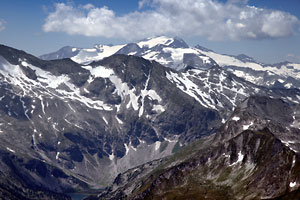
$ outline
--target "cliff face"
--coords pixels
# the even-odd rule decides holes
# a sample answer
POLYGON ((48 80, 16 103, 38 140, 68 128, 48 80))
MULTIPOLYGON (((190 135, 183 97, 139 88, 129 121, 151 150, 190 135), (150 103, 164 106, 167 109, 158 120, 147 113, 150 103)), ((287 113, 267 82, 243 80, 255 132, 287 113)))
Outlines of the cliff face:
POLYGON ((101 188, 110 184, 118 174, 138 165, 169 155, 178 147, 192 140, 215 132, 221 121, 218 111, 206 107, 196 102, 194 98, 183 92, 176 85, 168 79, 166 75, 172 73, 178 73, 155 62, 151 62, 139 57, 120 55, 113 56, 87 66, 78 64, 69 59, 47 61, 41 60, 24 52, 5 46, 0 46, 0 139, 0 150, 7 154, 6 159, 10 164, 0 160, 0 172, 13 175, 18 171, 23 175, 13 181, 18 185, 24 182, 29 181, 27 187, 32 188, 36 186, 46 191, 61 192, 101 188))
MULTIPOLYGON (((255 140, 261 131, 264 135, 270 133, 292 151, 298 151, 298 136, 299 112, 295 103, 299 102, 300 93, 298 89, 275 88, 271 89, 259 86, 244 80, 216 65, 200 69, 189 65, 179 72, 163 66, 154 60, 150 61, 140 57, 117 54, 87 65, 79 64, 67 58, 66 59, 45 61, 21 51, 1 45, 0 50, 0 150, 6 154, 5 161, 0 161, 0 173, 9 175, 2 181, 3 188, 9 187, 9 176, 13 176, 20 172, 22 176, 13 179, 13 183, 19 186, 24 183, 31 191, 39 190, 57 193, 95 189, 101 189, 109 185, 118 177, 109 195, 127 195, 146 182, 133 185, 155 168, 155 175, 146 180, 152 182, 164 171, 200 156, 202 152, 207 152, 201 160, 204 164, 214 160, 218 174, 225 170, 226 163, 232 168, 236 166, 231 164, 242 158, 250 157, 250 166, 255 165, 257 149, 246 151, 240 143, 235 142, 233 138, 238 137, 250 146, 248 139, 242 133, 247 130, 253 131, 249 137, 255 140), (175 154, 172 161, 157 169, 158 165, 166 162, 164 157, 172 155, 182 147, 192 143, 189 153, 181 153, 178 160, 175 154), (219 132, 195 147, 192 142, 219 132), (243 100, 251 95, 266 95, 274 98, 253 97, 243 100), (123 191, 119 188, 127 187, 127 181, 132 181, 130 188, 123 191), (218 148, 226 149, 217 155, 218 148), (221 162, 222 154, 227 159, 221 162), (284 102, 275 98, 282 98, 284 102)), ((195 168, 193 163, 187 163, 188 168, 200 171, 205 168, 195 168)), ((259 148, 261 140, 268 140, 273 137, 256 139, 259 148)), ((184 183, 174 177, 175 185, 184 183)), ((171 48, 183 43, 176 41, 171 48)), ((147 185, 140 192, 149 190, 147 185)), ((179 176, 189 178, 188 173, 179 176)), ((205 180, 212 181, 209 175, 205 180)), ((29 198, 27 194, 23 198, 29 198)))
POLYGON ((256 96, 252 96, 247 99, 237 107, 230 118, 219 130, 216 134, 210 137, 189 146, 157 165, 155 169, 143 176, 136 179, 135 183, 131 183, 123 184, 121 188, 115 189, 117 184, 110 188, 110 192, 102 193, 102 197, 116 198, 133 199, 172 199, 176 198, 187 199, 298 199, 299 195, 299 177, 298 170, 300 166, 298 151, 299 138, 298 119, 297 114, 300 110, 298 104, 289 104, 279 99, 273 99, 268 97, 256 96))

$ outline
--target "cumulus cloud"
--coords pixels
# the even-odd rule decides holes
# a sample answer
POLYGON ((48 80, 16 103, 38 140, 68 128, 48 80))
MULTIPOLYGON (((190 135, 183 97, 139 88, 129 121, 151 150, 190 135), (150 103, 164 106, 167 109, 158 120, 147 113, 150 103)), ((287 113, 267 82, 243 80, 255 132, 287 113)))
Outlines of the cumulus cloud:
POLYGON ((140 0, 138 3, 139 9, 143 8, 145 6, 150 4, 151 2, 151 0, 140 0))
POLYGON ((227 0, 227 3, 230 4, 247 4, 248 2, 248 0, 227 0))
POLYGON ((0 20, 0 31, 3 31, 5 28, 4 23, 5 25, 5 21, 1 19, 0 20))
POLYGON ((248 0, 229 0, 225 3, 214 0, 141 0, 139 3, 139 8, 143 7, 145 4, 150 5, 150 9, 143 10, 139 10, 119 16, 112 10, 107 7, 98 8, 90 4, 76 7, 62 3, 55 4, 55 10, 48 15, 43 26, 44 32, 64 32, 71 35, 100 36, 111 38, 139 39, 151 36, 160 35, 193 36, 202 36, 212 40, 228 40, 276 38, 290 36, 299 30, 300 22, 296 17, 283 11, 259 8, 247 5, 248 0))

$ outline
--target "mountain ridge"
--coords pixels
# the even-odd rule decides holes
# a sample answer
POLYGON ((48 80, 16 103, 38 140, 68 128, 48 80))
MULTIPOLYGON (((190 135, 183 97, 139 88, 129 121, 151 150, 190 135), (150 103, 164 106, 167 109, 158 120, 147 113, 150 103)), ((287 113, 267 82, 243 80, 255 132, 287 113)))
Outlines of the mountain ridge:
MULTIPOLYGON (((86 64, 103 58, 115 54, 122 54, 139 56, 149 60, 154 60, 166 66, 180 71, 186 67, 191 66, 201 69, 207 69, 213 66, 218 65, 230 71, 236 75, 258 85, 270 87, 277 87, 278 83, 275 83, 279 81, 282 87, 290 88, 295 87, 296 88, 300 86, 299 77, 300 64, 287 62, 284 62, 276 64, 266 64, 256 61, 252 58, 246 55, 242 54, 235 56, 217 53, 212 50, 197 45, 194 47, 189 47, 181 38, 171 38, 164 36, 160 36, 158 37, 148 38, 135 43, 131 43, 122 45, 118 45, 111 47, 106 50, 103 47, 100 52, 97 48, 91 49, 79 49, 79 53, 73 57, 69 55, 75 62, 86 64)), ((47 59, 47 54, 43 58, 47 59)))
POLYGON ((180 90, 165 77, 165 71, 173 71, 155 62, 151 62, 139 57, 120 55, 116 55, 94 63, 90 66, 82 66, 68 59, 52 61, 43 61, 23 52, 8 48, 6 52, 11 52, 1 59, 0 69, 1 75, 0 93, 1 97, 0 117, 1 121, 1 136, 0 149, 16 157, 15 166, 42 187, 52 191, 55 184, 61 187, 60 193, 68 188, 75 190, 84 190, 88 187, 100 188, 110 183, 118 173, 153 159, 159 158, 171 154, 175 145, 179 146, 187 141, 213 132, 217 124, 221 121, 217 112, 200 105, 191 97, 180 90), (52 178, 56 183, 51 186, 47 184, 48 175, 52 175, 52 170, 61 171, 59 177, 52 178), (35 78, 26 77, 26 69, 35 74, 35 78), (24 163, 29 166, 29 170, 23 170, 24 163), (188 125, 188 121, 193 121, 193 126, 188 125), (21 129, 23 138, 18 137, 21 129), (26 160, 20 160, 26 154, 26 160), (4 58, 15 61, 11 63, 4 58), (100 168, 103 173, 98 174, 100 168), (44 171, 41 175, 38 170, 44 171))
MULTIPOLYGON (((7 165, 0 162, 0 173, 7 169, 14 173, 13 166, 23 173, 32 180, 30 187, 34 188, 37 184, 45 190, 54 192, 81 191, 100 189, 111 184, 117 175, 131 169, 137 169, 144 164, 144 169, 150 171, 148 164, 154 169, 155 163, 159 164, 165 157, 171 155, 183 146, 187 146, 194 141, 210 135, 216 132, 222 124, 226 124, 232 113, 233 109, 251 95, 267 95, 282 99, 290 104, 300 102, 300 90, 296 89, 276 88, 271 89, 263 86, 258 86, 235 75, 221 67, 215 65, 208 68, 201 68, 189 66, 179 71, 164 66, 154 60, 147 60, 138 56, 117 54, 86 65, 77 63, 67 58, 59 60, 46 61, 9 47, 1 46, 0 51, 0 106, 0 150, 10 154, 9 160, 15 165, 7 165), (47 184, 51 180, 52 185, 47 184)), ((295 144, 290 143, 292 135, 284 140, 292 148, 297 148, 295 144)), ((22 180, 15 179, 16 183, 21 186, 22 180)), ((294 119, 298 120, 297 112, 294 119)), ((297 121, 292 125, 297 127, 297 121)))
MULTIPOLYGON (((214 137, 205 139, 177 153, 173 156, 166 158, 154 167, 150 173, 146 171, 143 175, 143 168, 132 169, 138 173, 136 175, 132 175, 128 172, 119 175, 119 177, 139 177, 126 182, 126 178, 122 180, 127 184, 122 183, 119 187, 117 181, 105 192, 101 193, 98 197, 89 197, 88 199, 99 199, 108 197, 110 199, 162 199, 185 198, 201 199, 205 198, 212 199, 284 199, 290 197, 289 199, 298 199, 300 195, 298 181, 297 168, 299 161, 298 149, 296 150, 287 143, 282 137, 281 130, 285 128, 285 124, 281 124, 276 119, 277 116, 271 115, 268 117, 259 116, 265 124, 254 123, 251 125, 246 125, 242 123, 249 124, 249 120, 253 120, 257 118, 256 111, 267 112, 268 109, 263 102, 273 105, 287 106, 287 103, 279 99, 273 99, 262 96, 252 96, 248 98, 235 110, 230 118, 219 130, 214 137), (227 140, 221 139, 221 135, 226 135, 227 140), (242 112, 248 112, 247 116, 242 112), (251 107, 256 104, 258 107, 251 107), (236 134, 230 134, 231 131, 236 134), (244 127, 241 131, 240 127, 244 127)), ((298 133, 296 129, 285 132, 297 137, 298 133)), ((299 104, 288 108, 299 111, 299 104)), ((290 111, 284 112, 284 115, 288 116, 290 111)), ((287 120, 287 123, 291 124, 293 120, 287 120)), ((292 140, 299 144, 299 140, 292 140)))

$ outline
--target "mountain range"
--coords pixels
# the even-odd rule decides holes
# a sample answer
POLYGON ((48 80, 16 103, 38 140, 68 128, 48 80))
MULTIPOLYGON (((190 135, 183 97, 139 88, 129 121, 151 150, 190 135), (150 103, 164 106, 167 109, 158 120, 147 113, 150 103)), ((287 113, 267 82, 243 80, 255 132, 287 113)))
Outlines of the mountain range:
POLYGON ((295 116, 299 111, 299 104, 290 104, 278 99, 261 96, 251 96, 243 101, 235 110, 225 124, 220 127, 216 134, 193 143, 189 146, 167 159, 163 159, 130 170, 118 176, 113 185, 96 197, 91 197, 87 199, 172 199, 176 198, 183 199, 299 199, 299 176, 298 172, 299 166, 299 131, 298 120, 295 116))
POLYGON ((299 88, 299 80, 300 64, 297 63, 283 62, 275 64, 266 64, 256 61, 252 58, 246 55, 242 54, 235 56, 220 54, 199 45, 192 47, 188 46, 181 38, 171 38, 163 36, 159 37, 149 38, 138 42, 121 45, 96 45, 92 48, 86 48, 64 47, 56 52, 40 56, 41 59, 49 60, 65 58, 69 58, 78 63, 85 64, 93 62, 115 54, 135 55, 150 60, 154 60, 165 66, 169 67, 178 71, 183 69, 188 66, 202 69, 206 69, 216 65, 228 70, 239 77, 241 77, 255 84, 268 87, 281 87, 290 88, 292 87, 299 88))
POLYGON ((56 52, 38 57, 0 44, 0 173, 0 196, 5 196, 9 199, 69 199, 66 193, 100 191, 88 199, 171 199, 175 197, 222 199, 248 199, 297 198, 299 182, 297 173, 299 144, 299 112, 300 92, 297 88, 299 81, 297 74, 299 64, 287 63, 272 65, 261 64, 246 55, 232 56, 218 54, 200 46, 190 47, 181 39, 162 36, 124 45, 98 45, 90 49, 65 47, 56 52))

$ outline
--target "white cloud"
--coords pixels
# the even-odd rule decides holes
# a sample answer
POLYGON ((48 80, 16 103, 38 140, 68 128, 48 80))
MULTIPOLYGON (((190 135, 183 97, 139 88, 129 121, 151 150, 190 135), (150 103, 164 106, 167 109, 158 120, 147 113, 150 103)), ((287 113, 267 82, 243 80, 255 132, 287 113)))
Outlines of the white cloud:
POLYGON ((43 26, 44 32, 64 32, 73 35, 73 34, 89 36, 101 36, 109 38, 114 38, 139 39, 151 36, 160 35, 193 36, 203 36, 213 40, 220 40, 259 39, 284 37, 292 35, 299 30, 300 22, 296 17, 283 11, 266 9, 259 8, 247 5, 248 0, 229 0, 225 3, 212 0, 142 0, 138 2, 140 9, 146 4, 152 7, 145 11, 135 11, 118 17, 115 12, 106 7, 98 8, 90 4, 83 6, 76 7, 62 3, 56 4, 54 12, 49 13, 43 26))
POLYGON ((3 31, 5 28, 4 23, 5 25, 5 21, 1 19, 0 20, 0 31, 3 31))
POLYGON ((87 4, 80 7, 84 8, 82 9, 90 10, 95 8, 95 6, 91 4, 87 4))
POLYGON ((227 0, 227 3, 230 4, 245 4, 245 6, 248 2, 248 0, 227 0))
POLYGON ((138 3, 139 9, 143 8, 145 6, 150 4, 151 2, 151 0, 140 0, 138 3))

